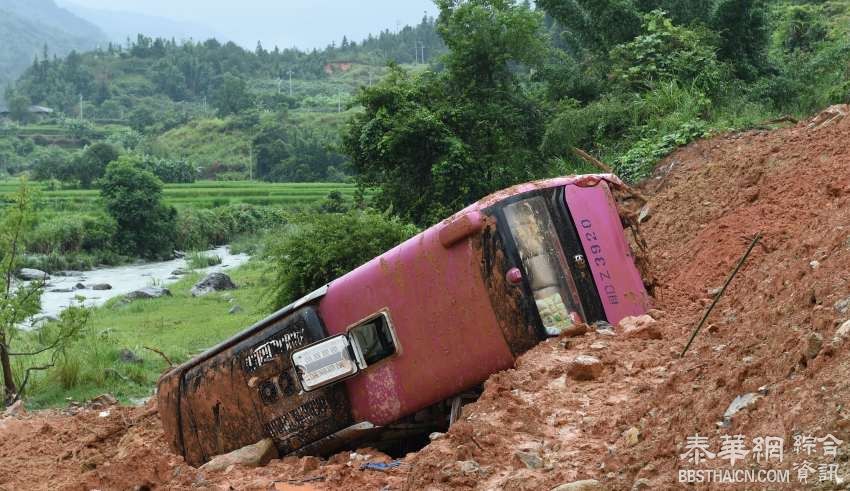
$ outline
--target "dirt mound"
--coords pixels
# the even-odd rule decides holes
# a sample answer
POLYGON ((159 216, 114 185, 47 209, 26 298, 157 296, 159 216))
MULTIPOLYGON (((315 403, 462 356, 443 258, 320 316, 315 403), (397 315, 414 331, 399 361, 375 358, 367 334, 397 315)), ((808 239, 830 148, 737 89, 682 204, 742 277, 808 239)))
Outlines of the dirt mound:
MULTIPOLYGON (((384 471, 361 469, 364 462, 389 462, 389 457, 370 450, 340 454, 328 460, 285 458, 260 469, 233 468, 211 474, 188 467, 168 452, 152 408, 112 408, 107 418, 88 410, 72 416, 51 412, 0 420, 0 489, 145 489, 437 489, 452 488, 547 489, 581 479, 598 479, 606 489, 667 489, 679 487, 678 472, 690 464, 681 459, 687 437, 698 434, 709 438, 716 453, 723 435, 744 435, 750 449, 752 437, 783 436, 785 460, 760 467, 750 455, 735 467, 715 462, 706 468, 790 469, 790 489, 798 488, 797 473, 802 455, 794 452, 795 437, 829 434, 850 443, 850 413, 846 407, 850 384, 850 343, 838 329, 850 316, 850 119, 829 114, 788 128, 730 134, 692 144, 668 157, 641 189, 649 199, 650 215, 642 228, 659 285, 654 330, 662 339, 588 333, 576 338, 550 339, 520 358, 516 368, 491 376, 479 401, 464 407, 463 420, 420 452, 406 456, 399 467, 384 471), (677 358, 694 324, 756 232, 764 237, 719 303, 686 357, 677 358), (602 363, 602 373, 592 380, 575 381, 567 374, 567 365, 578 355, 594 356, 602 363), (734 398, 747 393, 756 400, 723 423, 724 413, 734 398)), ((812 454, 808 459, 815 471, 808 483, 818 484, 818 464, 827 461, 812 454)), ((838 475, 850 476, 846 454, 840 451, 838 475)))

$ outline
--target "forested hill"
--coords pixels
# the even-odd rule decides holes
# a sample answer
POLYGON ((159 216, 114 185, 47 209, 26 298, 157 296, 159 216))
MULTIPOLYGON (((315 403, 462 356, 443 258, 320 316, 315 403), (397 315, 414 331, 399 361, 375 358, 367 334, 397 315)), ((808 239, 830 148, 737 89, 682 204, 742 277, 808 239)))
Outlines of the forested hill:
MULTIPOLYGON (((18 91, 28 96, 33 103, 44 104, 68 113, 74 112, 80 96, 95 103, 95 112, 106 102, 110 115, 116 103, 129 112, 136 108, 139 98, 163 96, 174 102, 191 101, 202 102, 205 97, 210 98, 228 74, 248 82, 255 88, 271 83, 276 93, 280 83, 289 79, 321 81, 337 73, 349 71, 354 65, 384 67, 388 62, 411 63, 432 60, 446 50, 435 29, 434 20, 425 18, 419 25, 405 27, 398 32, 385 31, 359 42, 345 37, 322 50, 304 51, 293 49, 267 48, 258 43, 254 50, 247 50, 231 42, 224 43, 211 39, 201 42, 179 42, 173 39, 152 38, 142 34, 122 45, 108 44, 99 49, 83 54, 74 53, 65 60, 36 60, 18 83, 18 91)), ((280 104, 284 97, 267 103, 280 104)), ((323 95, 336 96, 337 89, 323 95)), ((320 95, 315 89, 309 96, 320 95)))
POLYGON ((72 50, 88 50, 93 49, 106 38, 102 31, 97 27, 87 22, 68 11, 59 7, 51 0, 0 0, 0 85, 4 87, 8 82, 12 81, 30 65, 36 55, 42 54, 45 44, 49 47, 51 55, 64 56, 72 50))

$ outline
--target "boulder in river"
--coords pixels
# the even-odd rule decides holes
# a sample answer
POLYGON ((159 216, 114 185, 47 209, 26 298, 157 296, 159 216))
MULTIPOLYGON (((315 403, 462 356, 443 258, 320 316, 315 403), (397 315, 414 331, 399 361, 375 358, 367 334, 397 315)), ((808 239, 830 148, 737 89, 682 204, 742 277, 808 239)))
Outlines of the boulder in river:
POLYGON ((150 286, 152 287, 147 287, 131 292, 126 295, 126 298, 130 300, 145 299, 151 299, 160 298, 164 296, 172 296, 171 292, 166 288, 156 287, 150 286))
POLYGON ((186 269, 182 268, 178 268, 171 272, 171 275, 175 276, 179 276, 188 274, 188 272, 186 269))
POLYGON ((49 274, 43 271, 35 269, 27 268, 22 268, 17 275, 18 278, 25 281, 46 280, 50 279, 49 274))
POLYGON ((93 290, 101 290, 99 291, 106 290, 111 290, 112 288, 111 284, 107 284, 103 283, 105 284, 94 284, 89 287, 93 290))
POLYGON ((76 283, 75 287, 73 288, 77 290, 86 289, 86 287, 84 284, 80 283, 76 283))
POLYGON ((215 272, 217 273, 211 273, 192 287, 191 292, 192 296, 196 297, 205 295, 216 291, 231 290, 237 288, 229 276, 223 273, 215 272))

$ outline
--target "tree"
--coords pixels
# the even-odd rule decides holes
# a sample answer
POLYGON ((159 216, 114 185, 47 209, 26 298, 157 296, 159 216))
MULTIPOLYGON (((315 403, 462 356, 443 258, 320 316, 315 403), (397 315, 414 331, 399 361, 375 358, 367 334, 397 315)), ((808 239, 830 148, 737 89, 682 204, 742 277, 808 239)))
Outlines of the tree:
POLYGON ((71 177, 78 180, 82 188, 90 188, 94 181, 102 177, 108 164, 119 157, 119 153, 117 149, 110 144, 101 142, 89 145, 76 160, 72 169, 72 173, 71 177))
POLYGON ((59 322, 38 328, 40 333, 22 350, 15 350, 12 345, 18 337, 21 324, 35 316, 41 309, 41 296, 44 290, 45 281, 39 280, 14 284, 13 279, 24 252, 23 248, 35 220, 32 204, 32 194, 26 183, 22 182, 10 205, 5 208, 0 223, 0 272, 2 284, 0 288, 0 363, 3 379, 3 403, 8 405, 19 399, 24 392, 33 372, 47 370, 55 365, 65 354, 66 348, 78 338, 88 319, 89 310, 76 305, 62 312, 59 322), (23 378, 17 378, 13 368, 12 358, 19 358, 23 361, 15 366, 23 366, 23 378))
POLYGON ((143 164, 138 156, 123 155, 108 165, 104 176, 100 181, 100 194, 104 201, 107 211, 115 220, 118 226, 118 235, 116 242, 122 244, 127 251, 146 258, 158 259, 169 257, 173 254, 175 235, 176 209, 162 203, 162 182, 151 172, 143 168, 143 164))
POLYGON ((720 34, 718 58, 733 65, 737 77, 743 80, 753 80, 764 73, 767 69, 768 24, 763 3, 759 0, 722 0, 718 3, 714 16, 711 20, 711 27, 720 34))
POLYGON ((10 97, 7 98, 8 102, 10 117, 17 122, 25 123, 29 121, 30 117, 29 109, 30 105, 29 99, 25 96, 16 92, 12 92, 10 97))
POLYGON ((451 50, 443 59, 445 71, 441 73, 427 72, 420 76, 410 76, 397 67, 379 84, 362 90, 357 98, 365 111, 353 117, 343 137, 343 146, 357 172, 359 184, 364 187, 380 187, 376 199, 379 206, 392 209, 406 219, 420 225, 432 223, 468 203, 500 188, 547 174, 548 167, 539 150, 544 124, 544 114, 537 101, 530 96, 523 84, 523 74, 541 62, 547 50, 541 15, 526 6, 505 0, 441 1, 438 29, 445 43, 451 50))
POLYGON ((248 90, 245 80, 226 72, 223 76, 216 91, 213 93, 212 104, 218 111, 221 116, 225 116, 238 113, 252 106, 253 100, 251 95, 248 90))

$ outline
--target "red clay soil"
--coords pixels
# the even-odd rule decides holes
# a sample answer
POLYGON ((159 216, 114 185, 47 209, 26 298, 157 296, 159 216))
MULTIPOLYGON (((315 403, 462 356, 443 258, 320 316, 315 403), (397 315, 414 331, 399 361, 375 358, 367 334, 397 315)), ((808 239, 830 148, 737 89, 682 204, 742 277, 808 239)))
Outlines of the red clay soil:
MULTIPOLYGON (((691 144, 669 156, 643 186, 652 213, 641 229, 649 247, 652 270, 660 283, 654 315, 662 339, 640 339, 591 333, 575 338, 549 339, 519 359, 516 368, 491 376, 479 401, 464 407, 463 420, 420 452, 406 456, 399 468, 385 472, 359 469, 362 462, 389 459, 368 449, 338 455, 326 461, 308 457, 276 460, 262 469, 232 468, 217 473, 191 469, 168 451, 154 407, 112 408, 107 418, 90 409, 74 415, 48 412, 0 419, 0 489, 351 489, 548 489, 580 479, 597 479, 604 489, 674 489, 686 487, 677 481, 679 469, 731 468, 727 462, 695 466, 680 458, 687 437, 697 434, 711 438, 712 452, 718 452, 721 435, 745 435, 748 449, 754 436, 783 436, 783 463, 757 464, 751 455, 734 469, 789 469, 792 482, 770 488, 800 489, 795 467, 803 458, 793 451, 794 435, 833 436, 850 443, 850 341, 833 340, 839 327, 850 315, 840 302, 850 295, 850 118, 815 127, 803 123, 784 129, 729 134, 691 144), (693 326, 752 238, 759 231, 764 237, 720 301, 687 356, 677 358, 693 326), (576 382, 564 373, 568 361, 581 354, 599 357, 605 369, 595 380, 576 382), (734 397, 761 390, 767 394, 736 414, 725 429, 717 423, 734 397), (822 347, 806 357, 804 348, 822 338, 822 347)), ((844 444, 836 460, 840 477, 850 477, 844 444)), ((819 483, 816 471, 808 486, 820 489, 843 489, 844 484, 819 483)), ((764 489, 762 484, 722 485, 727 489, 764 489)), ((807 459, 814 465, 834 461, 813 455, 807 459)), ((722 486, 702 484, 688 488, 713 489, 722 486)))

